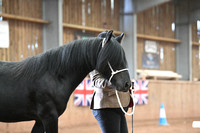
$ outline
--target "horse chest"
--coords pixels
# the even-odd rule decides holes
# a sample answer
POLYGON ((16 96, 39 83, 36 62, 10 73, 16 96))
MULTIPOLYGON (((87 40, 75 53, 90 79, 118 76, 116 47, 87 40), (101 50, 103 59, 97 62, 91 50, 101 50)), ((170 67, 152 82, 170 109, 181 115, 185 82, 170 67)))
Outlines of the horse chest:
POLYGON ((37 94, 36 109, 37 107, 37 114, 41 117, 45 116, 52 115, 51 113, 52 113, 59 116, 63 113, 66 107, 66 103, 63 101, 65 101, 64 98, 65 98, 64 96, 57 93, 52 94, 46 93, 39 93, 41 94, 37 94))
POLYGON ((64 111, 66 107, 66 95, 63 90, 65 89, 63 85, 61 83, 57 83, 54 81, 52 81, 52 82, 48 84, 44 87, 42 84, 37 91, 33 92, 33 99, 35 102, 37 110, 37 114, 40 116, 43 116, 52 112, 57 113, 55 114, 61 115, 64 111))

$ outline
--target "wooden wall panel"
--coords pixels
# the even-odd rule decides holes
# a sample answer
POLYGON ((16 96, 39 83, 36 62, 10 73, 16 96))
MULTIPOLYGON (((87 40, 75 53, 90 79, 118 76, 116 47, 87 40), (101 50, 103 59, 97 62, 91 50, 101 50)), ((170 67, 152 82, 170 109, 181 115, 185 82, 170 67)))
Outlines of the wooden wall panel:
POLYGON ((42 18, 42 0, 2 0, 3 2, 3 8, 2 6, 3 13, 6 13, 16 15, 27 17, 36 18, 42 18))
MULTIPOLYGON (((175 8, 173 4, 169 2, 146 10, 138 13, 137 16, 137 32, 138 34, 149 35, 159 37, 164 37, 166 38, 175 39, 175 31, 172 31, 171 26, 174 21, 175 23, 175 8)), ((159 70, 170 70, 176 72, 176 48, 175 50, 176 44, 174 43, 167 42, 161 41, 156 41, 158 44, 158 55, 160 58, 160 48, 164 48, 164 61, 162 64, 160 61, 160 66, 159 70)), ((145 39, 140 38, 137 42, 138 44, 138 50, 137 48, 138 56, 138 69, 148 69, 142 67, 142 54, 144 51, 144 45, 145 39)))
POLYGON ((160 6, 159 7, 159 36, 171 38, 175 38, 175 31, 172 31, 171 26, 174 21, 175 23, 175 9, 173 4, 171 3, 166 3, 168 4, 163 4, 160 6))
MULTIPOLYGON (((29 56, 35 55, 41 53, 43 48, 42 47, 42 25, 38 23, 28 22, 11 19, 5 19, 5 18, 2 20, 8 21, 9 25, 9 30, 10 44, 9 48, 0 50, 0 60, 13 61, 18 61, 23 59, 29 56)), ((8 14, 27 17, 32 18, 42 18, 42 0, 5 0, 1 1, 3 2, 2 12, 8 14)))
POLYGON ((142 54, 144 51, 143 42, 144 44, 144 39, 138 39, 137 42, 137 65, 138 69, 141 69, 142 67, 142 54))
MULTIPOLYGON (((73 24, 80 25, 97 28, 104 28, 108 29, 119 30, 119 24, 120 12, 119 14, 120 8, 120 0, 114 0, 114 7, 115 8, 111 9, 111 1, 109 0, 85 0, 83 3, 82 0, 64 0, 63 3, 63 23, 73 24)), ((68 28, 64 28, 63 33, 63 40, 64 44, 73 40, 74 40, 74 33, 78 31, 73 29, 68 28)), ((89 32, 95 35, 96 35, 99 33, 93 32, 89 32)), ((81 31, 84 32, 86 31, 81 31)))
MULTIPOLYGON (((173 22, 175 22, 175 8, 173 4, 171 3, 166 3, 159 6, 154 7, 145 11, 141 12, 137 14, 137 24, 138 24, 137 28, 137 32, 138 34, 149 35, 159 37, 163 37, 175 39, 175 31, 172 31, 171 27, 173 22)), ((167 43, 163 41, 157 41, 159 45, 157 49, 164 48, 164 61, 162 64, 160 61, 160 66, 159 70, 167 70, 176 71, 176 44, 174 43, 167 43)), ((196 22, 192 24, 192 39, 193 43, 192 54, 192 63, 193 69, 192 67, 193 73, 192 71, 193 79, 198 80, 200 80, 199 50, 199 43, 200 35, 200 31, 197 30, 197 24, 196 22)), ((144 51, 144 45, 145 39, 138 39, 138 69, 148 69, 142 67, 142 54, 144 51)), ((159 50, 158 52, 159 56, 160 56, 159 50)))
MULTIPOLYGON (((144 34, 149 35, 159 36, 158 35, 158 26, 159 28, 158 21, 159 9, 158 7, 154 7, 145 11, 144 12, 144 19, 145 17, 144 22, 145 22, 144 25, 144 34)), ((138 26, 140 26, 139 24, 138 26)))
POLYGON ((200 53, 199 48, 200 46, 199 45, 200 35, 198 35, 200 32, 200 31, 197 30, 197 22, 194 22, 192 25, 192 40, 194 44, 193 43, 192 49, 192 79, 196 81, 196 80, 200 80, 200 62, 199 51, 200 53))
POLYGON ((199 37, 197 33, 198 32, 197 27, 197 22, 192 23, 192 27, 191 25, 192 29, 192 41, 195 42, 199 42, 199 37))
POLYGON ((167 119, 173 119, 186 118, 190 117, 191 118, 200 117, 200 111, 198 108, 200 105, 200 99, 198 98, 200 93, 200 84, 199 82, 177 81, 161 81, 157 80, 157 81, 150 80, 149 82, 148 89, 149 87, 148 94, 148 104, 143 106, 136 106, 135 114, 134 116, 134 120, 144 120, 142 121, 148 120, 155 119, 159 120, 159 111, 160 105, 162 102, 165 106, 167 119))
POLYGON ((162 48, 164 49, 164 57, 163 64, 160 60, 160 70, 168 70, 176 72, 176 48, 175 44, 171 43, 163 42, 159 42, 159 49, 162 48))
POLYGON ((192 76, 193 80, 200 80, 200 66, 199 61, 200 63, 199 54, 199 46, 193 45, 192 48, 192 68, 193 72, 192 70, 192 76))
POLYGON ((142 12, 137 13, 137 33, 140 34, 144 34, 145 27, 144 26, 145 20, 144 22, 145 18, 145 15, 144 17, 145 12, 144 11, 142 12))

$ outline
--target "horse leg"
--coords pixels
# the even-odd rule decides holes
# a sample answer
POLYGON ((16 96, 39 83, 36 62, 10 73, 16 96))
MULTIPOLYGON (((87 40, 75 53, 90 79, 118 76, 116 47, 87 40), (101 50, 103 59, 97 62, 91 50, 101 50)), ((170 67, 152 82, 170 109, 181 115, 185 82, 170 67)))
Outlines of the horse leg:
POLYGON ((52 119, 48 119, 43 122, 44 124, 45 129, 46 133, 58 133, 58 118, 50 118, 52 119))
POLYGON ((44 128, 42 122, 36 121, 33 128, 32 129, 31 133, 44 133, 44 128))

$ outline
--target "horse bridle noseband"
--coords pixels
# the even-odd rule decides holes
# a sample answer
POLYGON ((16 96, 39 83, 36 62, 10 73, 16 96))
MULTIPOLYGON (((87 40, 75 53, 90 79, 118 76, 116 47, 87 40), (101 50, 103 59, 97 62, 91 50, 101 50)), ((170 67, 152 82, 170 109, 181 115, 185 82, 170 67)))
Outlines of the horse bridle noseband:
POLYGON ((111 80, 115 74, 125 71, 128 71, 128 68, 123 69, 114 71, 111 66, 109 62, 108 63, 109 67, 111 71, 111 75, 108 81, 111 82, 111 80))

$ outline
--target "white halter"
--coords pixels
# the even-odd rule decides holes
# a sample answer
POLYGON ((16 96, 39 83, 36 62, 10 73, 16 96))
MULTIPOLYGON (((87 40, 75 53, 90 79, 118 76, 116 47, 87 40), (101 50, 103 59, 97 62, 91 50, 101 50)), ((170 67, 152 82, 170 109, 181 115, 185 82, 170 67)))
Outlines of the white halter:
MULTIPOLYGON (((127 115, 133 115, 134 113, 135 108, 134 93, 134 89, 131 89, 131 94, 130 95, 133 101, 133 108, 131 113, 127 113, 122 106, 121 102, 120 101, 119 94, 118 96, 118 92, 116 89, 115 91, 119 105, 122 111, 127 115)), ((127 68, 119 70, 114 71, 111 66, 109 62, 108 63, 108 64, 110 68, 112 73, 111 74, 110 78, 109 79, 109 83, 114 75, 123 71, 128 71, 128 69, 127 68)))
POLYGON ((108 63, 108 64, 110 68, 112 73, 111 74, 110 78, 109 79, 109 83, 114 75, 123 71, 128 71, 128 69, 127 68, 119 70, 114 71, 111 66, 109 62, 108 63))

